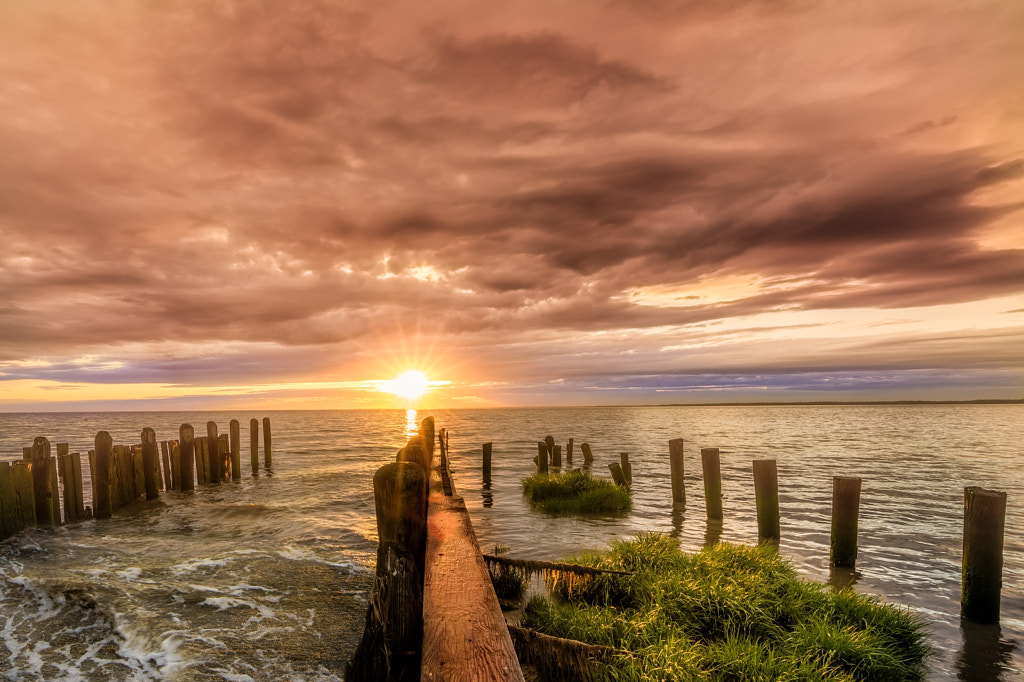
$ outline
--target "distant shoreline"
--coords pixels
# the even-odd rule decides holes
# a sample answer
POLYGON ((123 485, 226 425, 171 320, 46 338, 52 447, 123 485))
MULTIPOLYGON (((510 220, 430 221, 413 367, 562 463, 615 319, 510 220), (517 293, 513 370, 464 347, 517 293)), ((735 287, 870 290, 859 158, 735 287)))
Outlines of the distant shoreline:
POLYGON ((719 406, 825 406, 852 406, 865 405, 869 406, 906 405, 946 405, 989 404, 1024 404, 1024 399, 978 399, 976 400, 948 400, 944 401, 924 400, 868 401, 812 401, 772 402, 768 401, 756 402, 728 402, 706 403, 675 403, 654 405, 660 407, 696 407, 719 406))

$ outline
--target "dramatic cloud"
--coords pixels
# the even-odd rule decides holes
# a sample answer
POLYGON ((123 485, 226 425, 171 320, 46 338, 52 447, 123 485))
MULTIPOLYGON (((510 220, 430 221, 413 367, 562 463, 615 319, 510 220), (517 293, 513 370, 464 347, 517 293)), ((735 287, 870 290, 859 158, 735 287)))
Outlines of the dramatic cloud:
POLYGON ((0 5, 0 410, 153 399, 169 405, 259 403, 340 407, 379 404, 368 383, 414 366, 453 383, 434 394, 444 404, 873 398, 1021 397, 1024 357, 1024 6, 1014 0, 945 4, 918 2, 526 2, 495 6, 458 0, 414 2, 44 2, 0 5))

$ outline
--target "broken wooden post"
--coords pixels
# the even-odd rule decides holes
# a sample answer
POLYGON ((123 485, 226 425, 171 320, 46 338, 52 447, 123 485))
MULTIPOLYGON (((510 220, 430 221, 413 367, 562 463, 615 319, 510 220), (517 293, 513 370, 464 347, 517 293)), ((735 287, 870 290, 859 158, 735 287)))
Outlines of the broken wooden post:
POLYGON ((719 448, 701 448, 701 455, 707 517, 708 521, 716 521, 721 522, 723 518, 722 493, 722 486, 719 448))
POLYGON ((382 466, 374 476, 374 496, 379 540, 374 586, 367 612, 363 635, 347 668, 345 678, 352 680, 377 680, 392 682, 419 682, 423 625, 422 615, 426 541, 427 475, 421 465, 411 462, 397 462, 382 466))
POLYGON ((156 434, 152 428, 146 427, 141 431, 143 469, 144 473, 144 485, 146 500, 152 500, 159 498, 159 486, 158 482, 159 470, 159 465, 156 434))
POLYGON ((109 518, 111 514, 110 476, 111 472, 112 439, 107 431, 99 431, 95 438, 95 451, 93 459, 92 478, 94 516, 98 519, 109 518))
POLYGON ((675 508, 685 507, 686 501, 684 479, 684 439, 680 438, 669 440, 671 482, 673 506, 675 508))
POLYGON ((220 481, 228 481, 231 469, 231 460, 230 443, 228 434, 219 434, 218 439, 219 460, 221 464, 220 473, 220 481))
POLYGON ((608 465, 613 481, 617 486, 626 487, 626 482, 619 462, 613 462, 608 465))
POLYGON ((222 459, 219 446, 218 429, 216 422, 211 420, 207 424, 207 439, 206 441, 209 465, 209 469, 207 482, 213 484, 220 484, 222 477, 222 459))
POLYGON ((179 453, 180 489, 183 491, 190 491, 195 489, 195 478, 194 474, 195 464, 195 454, 194 429, 191 424, 181 424, 179 431, 179 453))
POLYGON ((842 568, 855 568, 858 548, 858 525, 861 479, 856 477, 834 476, 831 525, 830 566, 842 568))
POLYGON ((483 444, 482 476, 484 485, 490 484, 491 480, 492 445, 492 443, 488 442, 483 444))
POLYGON ((780 539, 780 515, 778 493, 777 468, 775 460, 753 460, 753 467, 759 542, 777 543, 780 539))
POLYGON ((587 443, 583 443, 581 446, 581 450, 584 456, 584 464, 587 465, 592 464, 593 460, 593 457, 590 445, 587 443))
POLYGON ((51 447, 47 438, 40 436, 34 439, 32 450, 32 474, 36 524, 53 526, 60 518, 54 519, 52 502, 53 492, 50 473, 51 465, 51 447))
POLYGON ((569 437, 566 449, 566 458, 567 464, 571 465, 573 462, 573 457, 574 439, 569 437))
POLYGON ((240 425, 237 419, 232 419, 229 423, 231 463, 231 478, 236 481, 241 479, 240 452, 240 425))
POLYGON ((632 467, 629 458, 629 454, 624 452, 620 454, 620 466, 623 478, 626 487, 631 489, 632 479, 632 467))
POLYGON ((548 449, 545 442, 537 442, 538 452, 538 456, 537 460, 538 466, 538 472, 541 473, 547 474, 549 470, 548 463, 548 449))
POLYGON ((263 428, 264 432, 263 436, 264 444, 264 448, 265 468, 270 469, 272 465, 272 449, 271 426, 269 417, 263 417, 263 428))
POLYGON ((551 463, 553 467, 560 469, 562 465, 561 458, 561 445, 553 445, 551 449, 552 457, 551 463))
POLYGON ((973 622, 992 623, 999 621, 1002 578, 1005 517, 1007 496, 1005 492, 985 489, 978 487, 964 487, 964 519, 961 612, 962 618, 973 622))

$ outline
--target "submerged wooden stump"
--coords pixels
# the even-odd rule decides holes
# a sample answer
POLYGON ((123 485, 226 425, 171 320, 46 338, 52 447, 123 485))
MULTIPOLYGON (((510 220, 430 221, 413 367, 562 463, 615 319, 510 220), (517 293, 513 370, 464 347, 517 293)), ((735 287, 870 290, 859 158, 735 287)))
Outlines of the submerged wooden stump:
POLYGON ((488 442, 488 443, 483 444, 482 455, 482 479, 484 484, 490 484, 491 480, 492 448, 492 443, 488 442))
POLYGON ((759 542, 778 543, 780 539, 780 516, 776 460, 753 460, 753 469, 759 542))
POLYGON ((259 421, 255 418, 250 419, 250 455, 252 474, 254 476, 258 475, 259 467, 259 421))
POLYGON ((706 513, 708 521, 720 522, 723 520, 722 485, 719 448, 701 448, 701 454, 706 506, 706 513))
POLYGON ((966 620, 983 623, 999 622, 1002 579, 1006 493, 977 487, 965 487, 964 492, 964 520, 961 615, 966 620))
POLYGON ((270 470, 272 464, 272 447, 271 424, 269 417, 263 417, 263 431, 265 467, 270 470))
POLYGON ((584 464, 588 465, 593 463, 594 459, 592 454, 591 447, 588 443, 581 443, 581 450, 584 456, 584 464))
POLYGON ((92 482, 94 502, 94 516, 98 519, 109 518, 112 512, 110 483, 111 469, 112 439, 107 431, 99 431, 95 438, 95 449, 92 472, 92 482))
POLYGON ((669 440, 670 467, 673 508, 680 508, 685 507, 686 501, 684 477, 685 476, 684 459, 684 439, 680 438, 669 440))
POLYGON ((231 476, 232 480, 237 481, 241 479, 240 450, 240 425, 237 419, 232 419, 229 423, 230 445, 231 476))
POLYGON ((861 478, 836 476, 833 479, 833 498, 831 524, 830 565, 834 567, 847 568, 855 568, 858 548, 858 530, 861 478))
POLYGON ((181 481, 180 485, 182 491, 190 491, 195 489, 195 478, 194 474, 195 464, 195 455, 194 428, 189 424, 181 424, 179 431, 179 465, 181 481))
POLYGON ((223 478, 223 458, 218 435, 218 427, 215 421, 210 420, 207 424, 207 436, 206 445, 208 449, 207 454, 209 465, 209 470, 207 482, 213 484, 219 484, 223 478))
POLYGON ((59 516, 55 519, 53 512, 53 488, 51 478, 51 447, 47 438, 41 436, 35 438, 32 447, 32 470, 36 523, 40 525, 55 525, 59 520, 59 516))
POLYGON ((159 495, 159 465, 156 435, 154 429, 146 427, 141 433, 142 449, 142 458, 144 474, 144 487, 147 500, 157 499, 159 495))

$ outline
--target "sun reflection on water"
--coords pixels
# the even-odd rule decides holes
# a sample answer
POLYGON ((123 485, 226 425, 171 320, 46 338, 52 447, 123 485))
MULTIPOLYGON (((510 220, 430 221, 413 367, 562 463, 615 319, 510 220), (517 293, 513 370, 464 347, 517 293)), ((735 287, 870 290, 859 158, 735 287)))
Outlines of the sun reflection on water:
POLYGON ((417 419, 417 410, 410 408, 406 410, 406 434, 407 438, 417 435, 419 432, 419 427, 417 419))

